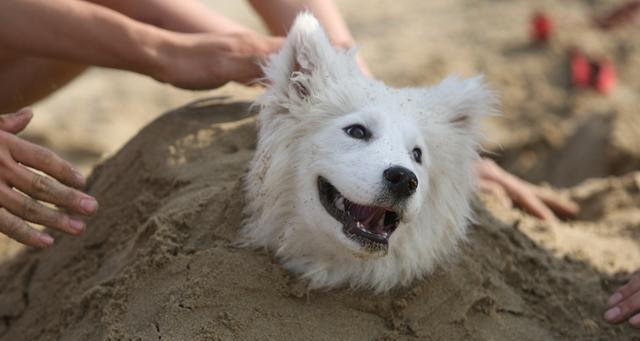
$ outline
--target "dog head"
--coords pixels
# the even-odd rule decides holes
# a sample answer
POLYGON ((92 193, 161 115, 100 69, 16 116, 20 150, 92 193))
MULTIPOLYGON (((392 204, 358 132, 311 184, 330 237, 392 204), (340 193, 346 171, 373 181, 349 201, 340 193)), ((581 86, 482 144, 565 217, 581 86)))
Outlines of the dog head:
POLYGON ((260 105, 258 147, 248 178, 247 189, 249 193, 248 222, 244 232, 253 243, 274 249, 289 268, 311 278, 313 286, 327 286, 347 281, 380 289, 419 276, 452 250, 463 235, 469 213, 469 199, 473 185, 472 167, 477 157, 478 126, 480 118, 493 110, 494 100, 479 78, 464 80, 452 77, 431 88, 394 89, 362 75, 354 58, 355 52, 334 49, 315 18, 309 14, 301 14, 297 19, 283 47, 264 68, 269 84, 266 93, 256 102, 260 105))

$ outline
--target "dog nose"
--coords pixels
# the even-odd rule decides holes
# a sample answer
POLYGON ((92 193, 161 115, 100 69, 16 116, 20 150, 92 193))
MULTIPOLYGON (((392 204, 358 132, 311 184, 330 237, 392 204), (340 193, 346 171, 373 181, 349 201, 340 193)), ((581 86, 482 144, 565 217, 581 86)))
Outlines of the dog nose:
POLYGON ((407 168, 399 166, 394 166, 385 170, 383 173, 384 178, 390 191, 399 198, 405 198, 411 196, 415 192, 418 185, 418 180, 415 174, 407 168))

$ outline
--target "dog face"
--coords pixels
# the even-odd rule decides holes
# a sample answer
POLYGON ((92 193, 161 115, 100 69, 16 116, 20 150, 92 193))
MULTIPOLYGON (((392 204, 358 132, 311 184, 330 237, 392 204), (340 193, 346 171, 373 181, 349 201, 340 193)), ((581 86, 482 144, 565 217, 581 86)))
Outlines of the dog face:
POLYGON ((428 174, 425 170, 430 157, 425 142, 415 120, 409 115, 398 114, 395 109, 397 116, 388 115, 387 108, 372 104, 356 111, 347 113, 327 121, 321 128, 310 134, 308 141, 301 141, 301 149, 310 151, 304 158, 304 163, 310 166, 298 170, 298 177, 302 186, 298 192, 301 214, 308 217, 308 225, 313 225, 337 243, 336 247, 344 247, 358 257, 365 258, 384 256, 388 251, 390 239, 402 223, 414 220, 421 205, 423 196, 428 193, 428 174))
POLYGON ((258 118, 259 136, 257 150, 247 177, 247 220, 242 232, 246 244, 273 249, 287 268, 311 280, 311 287, 327 287, 345 283, 355 286, 366 286, 382 291, 424 275, 453 251, 464 234, 469 213, 469 199, 473 186, 473 164, 477 157, 477 128, 480 117, 493 110, 494 100, 479 78, 464 80, 452 77, 431 88, 394 89, 362 75, 353 57, 356 52, 335 50, 314 18, 308 14, 301 14, 297 19, 281 51, 272 58, 264 69, 270 86, 257 103, 260 107, 258 118))

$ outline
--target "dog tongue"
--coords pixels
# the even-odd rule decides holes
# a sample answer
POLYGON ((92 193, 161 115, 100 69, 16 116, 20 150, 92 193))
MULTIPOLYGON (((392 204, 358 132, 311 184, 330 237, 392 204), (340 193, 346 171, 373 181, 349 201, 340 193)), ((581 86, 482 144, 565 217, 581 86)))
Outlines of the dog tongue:
POLYGON ((377 224, 385 213, 385 209, 373 206, 365 206, 356 204, 352 204, 349 208, 349 214, 357 221, 361 222, 367 229, 371 229, 376 226, 370 226, 377 224))

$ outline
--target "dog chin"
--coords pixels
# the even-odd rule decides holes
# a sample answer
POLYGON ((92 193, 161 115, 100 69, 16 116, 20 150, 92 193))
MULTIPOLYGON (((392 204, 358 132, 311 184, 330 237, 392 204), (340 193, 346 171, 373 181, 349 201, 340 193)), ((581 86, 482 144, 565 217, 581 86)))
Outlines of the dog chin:
POLYGON ((340 226, 339 230, 336 234, 337 243, 346 251, 345 255, 362 260, 372 260, 382 258, 386 256, 389 250, 385 249, 373 250, 365 248, 360 242, 355 241, 346 235, 342 230, 342 226, 340 226))

